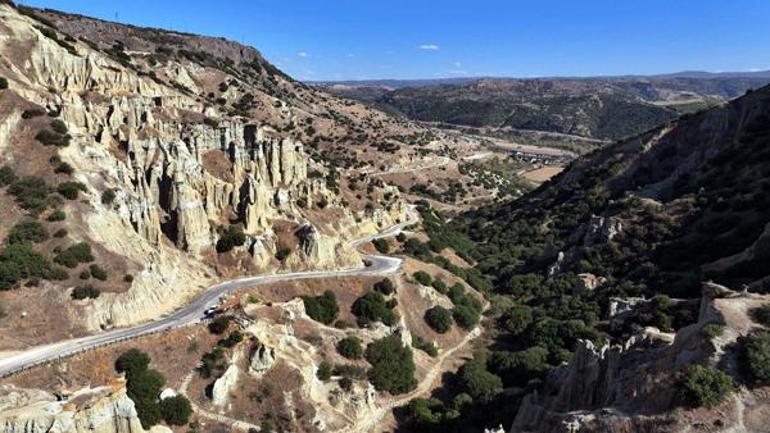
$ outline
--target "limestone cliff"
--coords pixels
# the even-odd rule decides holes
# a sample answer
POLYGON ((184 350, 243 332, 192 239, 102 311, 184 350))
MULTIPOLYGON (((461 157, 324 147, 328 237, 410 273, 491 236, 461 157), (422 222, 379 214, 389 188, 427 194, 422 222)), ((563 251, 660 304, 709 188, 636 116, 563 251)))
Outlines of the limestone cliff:
POLYGON ((134 403, 126 396, 125 388, 121 385, 89 389, 83 389, 73 393, 65 398, 60 398, 50 393, 43 391, 19 389, 7 386, 0 391, 0 427, 4 433, 169 433, 171 429, 161 426, 155 426, 148 431, 143 428, 138 418, 134 403))
MULTIPOLYGON (((377 207, 361 214, 347 209, 337 192, 327 186, 328 166, 311 159, 300 139, 244 112, 237 115, 200 94, 212 79, 233 85, 225 93, 249 101, 257 91, 243 74, 231 71, 232 76, 224 75, 222 70, 193 63, 168 61, 147 72, 114 52, 64 35, 5 4, 0 5, 0 73, 10 81, 10 92, 58 116, 73 137, 69 146, 58 151, 60 159, 76 169, 74 178, 88 187, 87 202, 80 209, 83 226, 73 230, 81 239, 94 241, 139 270, 129 292, 107 293, 72 313, 78 323, 91 330, 133 324, 172 310, 220 274, 275 272, 281 265, 287 269, 314 268, 330 269, 360 266, 362 262, 348 241, 360 232, 371 233, 402 216, 400 203, 389 211, 377 207), (234 252, 245 256, 234 270, 231 262, 212 260, 223 227, 238 224, 248 238, 245 245, 234 252), (300 248, 282 264, 274 258, 279 247, 273 228, 276 221, 287 221, 302 227, 299 236, 300 248), (105 191, 114 191, 114 200, 101 200, 105 191)), ((21 110, 0 119, 0 149, 17 132, 21 110)), ((4 160, 24 158, 20 150, 5 154, 4 160)), ((217 49, 232 54, 226 43, 217 49)), ((297 115, 288 111, 288 120, 297 115)))

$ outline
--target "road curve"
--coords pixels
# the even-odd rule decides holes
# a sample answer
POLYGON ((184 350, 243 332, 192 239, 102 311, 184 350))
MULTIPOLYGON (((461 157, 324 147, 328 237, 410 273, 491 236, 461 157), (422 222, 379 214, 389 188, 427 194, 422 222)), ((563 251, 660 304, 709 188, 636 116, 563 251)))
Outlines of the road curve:
MULTIPOLYGON (((176 311, 155 321, 129 328, 124 328, 84 337, 62 341, 48 345, 35 347, 12 356, 0 360, 0 377, 6 377, 35 366, 113 343, 169 330, 198 322, 204 317, 206 310, 218 305, 220 298, 240 289, 267 284, 307 279, 322 278, 384 275, 394 273, 399 269, 403 261, 401 258, 376 255, 365 255, 368 266, 362 268, 332 271, 307 271, 246 277, 223 282, 209 287, 190 303, 176 311)), ((398 234, 406 227, 418 221, 414 206, 407 205, 408 220, 392 226, 374 235, 363 237, 349 243, 354 247, 378 238, 390 237, 398 234)))

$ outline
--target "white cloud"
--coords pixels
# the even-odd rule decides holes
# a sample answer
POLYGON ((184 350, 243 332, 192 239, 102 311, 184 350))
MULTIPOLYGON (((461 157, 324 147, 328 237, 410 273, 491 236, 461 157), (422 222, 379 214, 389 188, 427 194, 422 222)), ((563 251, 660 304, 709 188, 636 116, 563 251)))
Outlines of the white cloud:
POLYGON ((439 46, 434 44, 424 44, 419 46, 419 48, 422 50, 439 50, 439 46))
POLYGON ((462 63, 460 62, 455 62, 454 65, 454 67, 458 69, 462 67, 462 63))
POLYGON ((303 51, 299 52, 296 54, 300 57, 308 57, 308 53, 303 51))
POLYGON ((356 56, 352 53, 348 53, 346 56, 346 57, 351 58, 355 57, 356 56))

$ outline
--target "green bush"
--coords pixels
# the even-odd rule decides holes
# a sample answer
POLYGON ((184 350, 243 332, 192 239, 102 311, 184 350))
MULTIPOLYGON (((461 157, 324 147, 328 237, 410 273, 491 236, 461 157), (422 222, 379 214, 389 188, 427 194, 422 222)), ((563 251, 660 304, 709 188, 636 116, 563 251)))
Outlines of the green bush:
POLYGON ((438 278, 432 282, 431 286, 440 293, 443 294, 447 294, 449 289, 445 282, 442 279, 438 278))
POLYGON ((396 322, 396 317, 387 304, 382 294, 378 292, 371 291, 356 300, 353 304, 351 309, 354 315, 356 315, 359 326, 365 326, 371 323, 379 321, 388 326, 393 326, 396 322))
POLYGON ((343 339, 339 341, 336 347, 339 354, 349 359, 359 359, 362 357, 363 353, 362 341, 359 338, 352 336, 343 339))
POLYGON ((113 203, 116 197, 116 193, 114 189, 108 189, 103 192, 101 196, 101 200, 102 204, 109 206, 113 203))
POLYGON ((488 403, 503 390, 502 380, 498 376, 486 370, 486 359, 483 354, 477 353, 474 358, 462 366, 458 372, 459 379, 461 387, 478 402, 488 403))
POLYGON ((413 279, 423 286, 430 286, 432 282, 433 279, 432 279, 431 275, 426 272, 422 271, 418 271, 412 274, 413 279))
POLYGON ((770 331, 760 330, 756 330, 747 336, 743 344, 743 351, 742 362, 744 369, 748 374, 750 380, 753 385, 765 385, 770 384, 770 331))
POLYGON ((69 164, 65 162, 61 162, 56 165, 56 166, 54 170, 55 173, 60 174, 70 175, 74 173, 74 168, 69 164))
POLYGON ((478 324, 480 320, 480 314, 477 310, 466 305, 456 305, 452 311, 452 315, 456 323, 461 327, 466 330, 471 330, 475 328, 478 324))
POLYGON ((710 340, 720 337, 723 334, 725 327, 722 325, 711 323, 704 325, 701 329, 701 334, 706 338, 710 340))
POLYGON ((8 235, 7 242, 10 244, 26 242, 33 242, 37 243, 42 242, 48 239, 48 232, 39 221, 32 219, 24 219, 12 227, 8 235))
POLYGON ((339 384, 340 388, 344 391, 348 392, 352 389, 353 385, 353 380, 348 377, 344 377, 340 379, 339 384))
POLYGON ((216 245, 216 249, 218 253, 223 253, 231 251, 233 248, 241 246, 245 243, 246 239, 245 235, 240 227, 232 225, 222 232, 221 236, 216 245))
MULTIPOLYGON (((117 372, 125 373, 127 381, 126 387, 128 396, 134 403, 142 426, 147 429, 158 423, 164 415, 158 402, 158 397, 166 381, 164 376, 155 370, 149 369, 150 357, 137 349, 130 349, 119 357, 115 363, 117 372)), ((177 421, 184 417, 184 402, 177 402, 169 405, 169 420, 177 421)))
POLYGON ((377 251, 381 253, 382 254, 387 254, 390 250, 390 244, 388 240, 383 238, 379 238, 372 241, 372 243, 377 251))
POLYGON ((57 238, 62 238, 67 236, 68 235, 68 231, 66 229, 62 228, 55 232, 53 236, 57 238))
POLYGON ((54 262, 61 265, 69 268, 73 268, 77 267, 79 263, 86 263, 94 261, 94 257, 92 253, 90 245, 84 242, 81 242, 58 252, 54 259, 54 262))
POLYGON ((0 254, 0 290, 7 290, 12 288, 23 279, 35 278, 39 279, 43 278, 52 279, 52 269, 51 264, 43 255, 38 252, 28 243, 17 243, 6 246, 0 254))
POLYGON ((219 335, 223 334, 228 328, 232 320, 232 317, 224 315, 216 318, 208 324, 208 328, 211 333, 219 335))
POLYGON ((752 320, 764 326, 770 327, 770 304, 757 307, 752 309, 748 312, 752 320))
POLYGON ((418 335, 412 333, 412 346, 417 349, 422 351, 432 357, 436 357, 438 354, 438 350, 434 342, 427 341, 418 335))
POLYGON ((89 284, 84 286, 79 286, 73 289, 71 296, 74 300, 93 299, 97 299, 100 295, 100 291, 89 284))
POLYGON ((50 222, 60 222, 65 220, 66 219, 66 215, 63 211, 59 210, 56 210, 50 214, 46 219, 50 222))
POLYGON ((106 281, 108 279, 108 275, 106 271, 98 265, 96 264, 91 264, 89 268, 91 275, 95 278, 102 281, 106 281))
POLYGON ((85 185, 79 182, 70 181, 61 183, 57 187, 57 192, 64 197, 69 200, 76 200, 80 192, 87 192, 85 185))
POLYGON ((695 365, 686 368, 681 374, 677 383, 677 396, 680 402, 683 404, 695 407, 713 407, 725 401, 730 394, 735 390, 735 386, 731 377, 720 370, 714 368, 695 365))
POLYGON ((192 408, 188 399, 181 395, 170 397, 160 401, 160 412, 166 424, 174 426, 181 426, 187 424, 192 413, 192 408))
POLYGON ((506 310, 501 316, 498 321, 499 325, 514 336, 517 336, 523 333, 530 325, 533 321, 532 309, 526 305, 516 304, 506 310))
POLYGON ((332 291, 328 290, 319 296, 303 296, 302 298, 306 312, 313 320, 326 325, 332 324, 337 318, 339 314, 339 307, 337 303, 335 294, 332 291))
POLYGON ((42 116, 46 114, 46 112, 44 109, 36 108, 31 108, 33 109, 28 109, 23 111, 22 114, 22 118, 25 119, 31 119, 33 118, 42 116))
POLYGON ((284 246, 278 246, 277 250, 275 255, 276 259, 282 262, 290 255, 292 251, 290 247, 284 246))
POLYGON ((373 289, 376 291, 381 293, 386 296, 391 294, 395 292, 395 286, 391 279, 386 278, 374 284, 373 289))
POLYGON ((443 334, 449 331, 453 325, 452 315, 450 311, 440 306, 435 306, 426 311, 424 318, 426 322, 435 332, 443 334))
POLYGON ((125 274, 123 278, 123 281, 127 283, 132 283, 134 280, 134 276, 131 274, 125 274))
POLYGON ((43 129, 36 134, 35 139, 44 145, 48 146, 65 147, 69 146, 72 137, 68 134, 61 134, 47 129, 43 129))
POLYGON ((319 365, 316 375, 318 379, 325 382, 331 379, 333 368, 328 362, 324 361, 319 365))
POLYGON ((401 339, 398 335, 394 334, 369 344, 365 352, 365 357, 372 366, 368 373, 368 378, 377 390, 386 391, 392 394, 404 394, 414 389, 417 385, 414 375, 416 369, 413 358, 413 354, 410 348, 403 346, 401 339))
POLYGON ((43 178, 33 177, 25 177, 18 179, 10 185, 9 192, 15 196, 16 200, 23 209, 38 213, 45 209, 48 205, 48 201, 49 187, 43 178))
POLYGON ((531 380, 539 377, 551 368, 547 361, 549 355, 549 351, 543 347, 535 346, 517 352, 501 351, 496 351, 491 354, 489 361, 489 366, 491 371, 503 378, 506 384, 517 386, 524 386, 531 380))
POLYGON ((7 78, 3 77, 0 77, 0 90, 3 90, 8 89, 9 85, 7 78))
POLYGON ((79 279, 83 280, 87 280, 91 278, 91 273, 88 269, 84 269, 79 275, 79 279))
POLYGON ((4 187, 13 183, 17 180, 16 175, 12 168, 3 165, 0 169, 0 187, 4 187))
POLYGON ((227 348, 231 348, 243 341, 244 338, 242 333, 238 329, 229 334, 227 338, 220 342, 220 345, 227 348))
POLYGON ((55 119, 51 121, 50 125, 54 132, 58 133, 59 134, 65 134, 69 131, 66 125, 62 120, 58 119, 55 119))
POLYGON ((120 355, 115 362, 115 369, 120 373, 126 373, 126 375, 130 375, 131 373, 146 370, 152 360, 147 354, 136 348, 132 348, 120 355))

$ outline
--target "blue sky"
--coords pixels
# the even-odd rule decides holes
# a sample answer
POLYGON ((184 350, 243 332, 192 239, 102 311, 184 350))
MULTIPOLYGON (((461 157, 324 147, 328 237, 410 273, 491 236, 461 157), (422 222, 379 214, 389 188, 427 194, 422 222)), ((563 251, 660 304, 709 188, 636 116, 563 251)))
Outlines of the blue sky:
POLYGON ((268 59, 293 76, 303 80, 460 77, 465 76, 509 76, 513 77, 651 74, 685 70, 742 71, 770 69, 770 0, 433 0, 230 0, 220 1, 184 0, 27 0, 24 4, 59 9, 112 20, 117 16, 122 22, 225 37, 257 47, 268 59))

